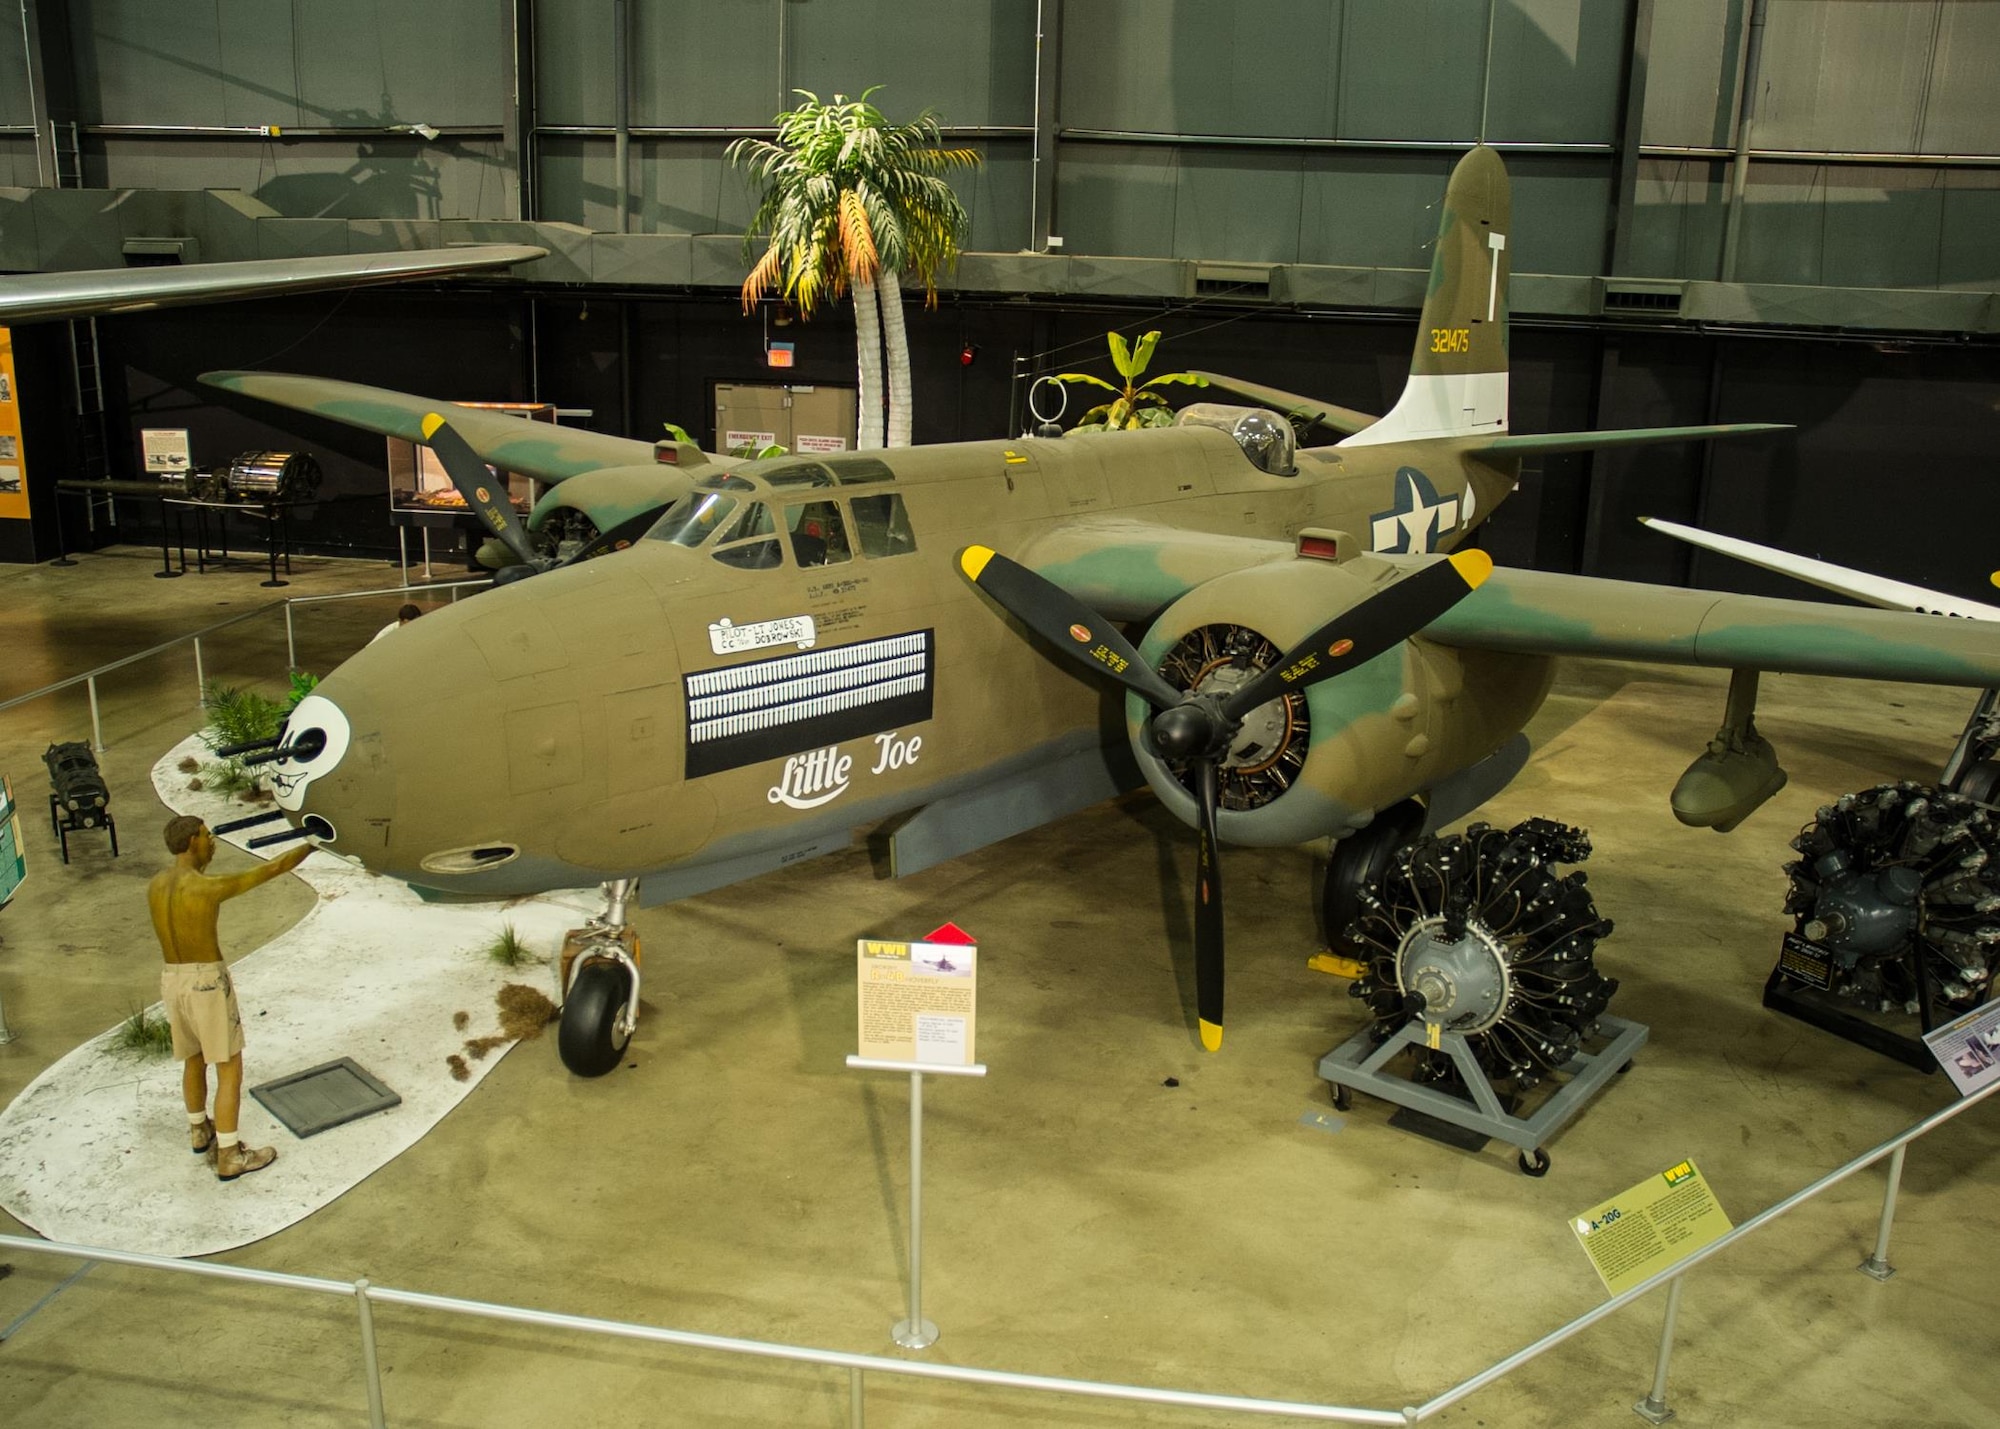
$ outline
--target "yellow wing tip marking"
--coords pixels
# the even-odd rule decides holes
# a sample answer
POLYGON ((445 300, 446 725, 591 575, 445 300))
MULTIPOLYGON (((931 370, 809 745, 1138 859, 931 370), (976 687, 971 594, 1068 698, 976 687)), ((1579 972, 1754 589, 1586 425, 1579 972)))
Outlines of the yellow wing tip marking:
POLYGON ((1200 1039, 1205 1049, 1210 1052, 1219 1051, 1223 1041, 1223 1029, 1221 1025, 1202 1019, 1198 1019, 1200 1039))
POLYGON ((1490 576, 1494 568, 1494 564, 1490 556, 1482 550, 1470 549, 1452 554, 1448 559, 1470 589, 1476 589, 1490 576))
POLYGON ((438 429, 445 425, 445 419, 438 413, 428 413, 421 419, 420 428, 425 439, 428 440, 434 436, 438 429))
POLYGON ((960 552, 959 561, 962 569, 969 578, 976 582, 995 553, 992 549, 978 545, 970 545, 960 552))

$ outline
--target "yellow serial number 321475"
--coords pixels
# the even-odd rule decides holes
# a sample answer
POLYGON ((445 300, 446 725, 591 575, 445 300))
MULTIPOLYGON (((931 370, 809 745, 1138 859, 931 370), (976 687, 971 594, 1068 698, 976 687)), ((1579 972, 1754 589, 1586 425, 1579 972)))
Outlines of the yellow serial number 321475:
POLYGON ((1468 328, 1430 329, 1430 352, 1440 354, 1469 352, 1470 348, 1470 333, 1468 328))

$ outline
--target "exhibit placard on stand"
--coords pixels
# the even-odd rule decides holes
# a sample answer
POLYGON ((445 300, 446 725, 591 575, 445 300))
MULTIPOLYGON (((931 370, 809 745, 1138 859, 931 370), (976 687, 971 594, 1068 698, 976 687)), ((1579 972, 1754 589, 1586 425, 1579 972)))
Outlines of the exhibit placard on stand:
POLYGON ((858 1053, 845 1059, 849 1069, 906 1072, 910 1081, 910 1137, 908 1313, 891 1328, 893 1342, 907 1349, 924 1349, 938 1339, 938 1327, 921 1313, 923 1084, 926 1074, 983 1077, 987 1068, 973 1060, 977 947, 970 935, 948 921, 921 941, 857 940, 858 1053))
POLYGON ((1572 1218, 1571 1227, 1610 1295, 1618 1294, 1654 1276, 1734 1229, 1704 1177, 1691 1161, 1685 1161, 1572 1218))
POLYGON ((859 1058, 873 1062, 905 1063, 924 1068, 968 1067, 975 1063, 976 980, 977 948, 972 943, 904 942, 862 939, 857 944, 859 1058))
POLYGON ((149 475, 172 475, 185 476, 191 469, 191 445, 189 429, 141 429, 142 470, 149 475))
POLYGON ((2000 1078, 2000 998, 1985 1004, 1925 1034, 1924 1042, 1957 1089, 1961 1097, 1968 1096, 2000 1078))

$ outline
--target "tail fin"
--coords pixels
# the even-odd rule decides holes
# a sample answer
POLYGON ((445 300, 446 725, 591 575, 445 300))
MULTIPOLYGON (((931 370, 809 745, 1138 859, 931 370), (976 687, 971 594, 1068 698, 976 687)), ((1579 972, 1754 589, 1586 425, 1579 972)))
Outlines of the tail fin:
POLYGON ((1408 382, 1396 406, 1382 419, 1339 444, 1357 446, 1416 439, 1499 433, 1507 431, 1507 291, 1509 275, 1510 187, 1504 164, 1495 150, 1482 146, 1472 149, 1455 167, 1445 194, 1441 224, 1408 382))

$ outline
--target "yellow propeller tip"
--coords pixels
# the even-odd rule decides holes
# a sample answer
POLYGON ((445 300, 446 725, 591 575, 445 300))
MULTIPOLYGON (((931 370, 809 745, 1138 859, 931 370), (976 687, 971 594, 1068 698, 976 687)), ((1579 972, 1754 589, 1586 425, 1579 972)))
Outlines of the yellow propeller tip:
POLYGON ((959 561, 962 569, 970 579, 977 581, 984 569, 995 553, 992 549, 979 545, 970 545, 960 552, 959 561))
POLYGON ((1198 1019, 1200 1039, 1205 1049, 1210 1052, 1219 1051, 1223 1041, 1223 1029, 1220 1024, 1212 1023, 1204 1019, 1198 1019))
POLYGON ((1995 571, 1989 578, 1991 583, 1997 587, 2000 587, 2000 571, 1995 571))
POLYGON ((420 424, 420 428, 425 439, 433 437, 438 429, 445 425, 445 419, 437 413, 428 413, 423 418, 420 424))
POLYGON ((1453 553, 1448 559, 1470 588, 1477 589, 1492 573, 1494 564, 1489 554, 1478 548, 1453 553))

